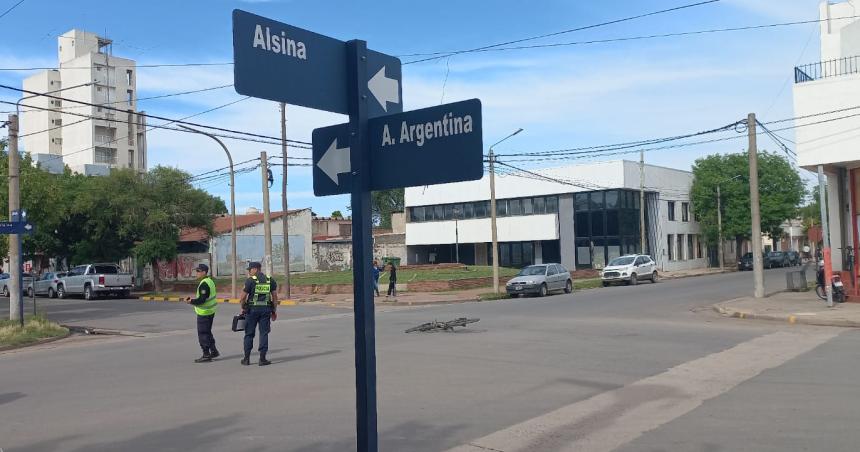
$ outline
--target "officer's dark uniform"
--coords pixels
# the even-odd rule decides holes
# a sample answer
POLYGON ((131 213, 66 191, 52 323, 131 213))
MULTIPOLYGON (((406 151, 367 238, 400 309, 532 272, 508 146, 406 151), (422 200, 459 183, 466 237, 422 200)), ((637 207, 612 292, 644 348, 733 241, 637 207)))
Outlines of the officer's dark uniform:
POLYGON ((258 325, 260 334, 258 350, 260 354, 259 366, 271 364, 266 358, 268 347, 268 335, 270 331, 272 314, 276 308, 274 304, 272 294, 277 292, 277 285, 275 281, 259 271, 261 267, 260 263, 253 262, 249 264, 248 269, 256 268, 259 273, 246 279, 243 291, 247 294, 247 301, 242 307, 246 314, 246 319, 244 341, 244 354, 243 365, 249 365, 256 330, 258 325))

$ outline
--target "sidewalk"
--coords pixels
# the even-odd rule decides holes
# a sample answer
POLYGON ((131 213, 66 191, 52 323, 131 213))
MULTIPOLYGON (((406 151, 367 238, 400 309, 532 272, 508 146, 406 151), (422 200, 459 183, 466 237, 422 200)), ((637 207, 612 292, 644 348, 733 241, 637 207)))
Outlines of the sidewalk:
MULTIPOLYGON (((492 288, 479 288, 465 290, 445 292, 401 292, 396 297, 386 298, 383 290, 381 296, 374 299, 377 306, 410 306, 440 303, 451 303, 473 301, 478 301, 478 295, 492 292, 492 288)), ((353 296, 349 294, 331 294, 327 295, 308 295, 300 297, 294 297, 294 300, 303 305, 311 305, 315 304, 347 308, 353 308, 353 296)))
POLYGON ((687 270, 671 271, 667 271, 659 273, 659 276, 664 279, 675 279, 709 275, 727 273, 736 271, 733 267, 726 267, 725 269, 715 268, 700 268, 687 270))
POLYGON ((744 319, 755 319, 787 322, 793 324, 798 323, 823 326, 854 327, 860 327, 860 303, 836 303, 833 308, 828 308, 825 301, 821 300, 811 291, 806 292, 781 292, 762 299, 757 299, 750 297, 740 298, 719 303, 713 306, 715 311, 725 316, 744 319))

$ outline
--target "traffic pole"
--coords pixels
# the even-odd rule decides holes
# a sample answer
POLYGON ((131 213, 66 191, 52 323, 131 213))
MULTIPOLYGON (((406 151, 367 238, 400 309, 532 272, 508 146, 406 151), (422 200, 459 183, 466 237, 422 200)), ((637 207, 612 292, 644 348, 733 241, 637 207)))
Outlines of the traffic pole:
POLYGON ((283 248, 284 278, 284 286, 285 299, 289 300, 291 296, 290 275, 289 246, 289 223, 287 190, 288 162, 288 154, 286 136, 286 103, 280 102, 281 126, 282 152, 283 167, 282 168, 282 209, 283 213, 282 222, 283 248))
POLYGON ((375 318, 372 276, 370 269, 372 261, 372 221, 370 185, 371 169, 367 129, 368 117, 368 90, 365 78, 367 71, 367 51, 366 42, 362 40, 352 40, 347 42, 348 103, 350 139, 351 197, 352 223, 354 308, 356 387, 356 408, 357 452, 378 452, 376 379, 375 318))
POLYGON ((268 165, 267 154, 264 150, 261 154, 261 165, 263 204, 264 245, 264 261, 263 265, 266 273, 270 278, 273 274, 272 245, 271 216, 270 212, 268 176, 268 165))
POLYGON ((764 279, 762 250, 760 205, 757 162, 756 121, 754 113, 749 113, 747 123, 748 129, 750 192, 751 226, 754 280, 754 298, 764 298, 764 279))
POLYGON ((640 150, 640 160, 639 164, 640 180, 640 219, 640 252, 644 255, 646 252, 646 241, 645 218, 645 199, 644 186, 645 182, 644 159, 644 150, 640 150))
POLYGON ((495 159, 492 147, 489 150, 490 193, 491 197, 490 201, 491 219, 492 260, 493 293, 499 293, 499 256, 497 232, 497 219, 495 185, 495 174, 494 167, 495 159))
POLYGON ((833 307, 832 278, 832 266, 829 231, 829 220, 827 215, 826 200, 826 189, 823 165, 818 165, 817 170, 819 185, 819 198, 821 221, 823 247, 822 254, 824 258, 824 267, 825 275, 824 288, 827 295, 827 307, 833 307))
POLYGON ((722 227, 721 204, 721 195, 720 186, 721 185, 717 184, 717 197, 716 201, 717 209, 718 233, 718 238, 719 254, 718 256, 720 269, 723 270, 725 265, 724 252, 724 247, 722 227))
MULTIPOLYGON (((18 144, 18 115, 10 114, 8 122, 8 150, 9 212, 11 221, 20 221, 20 178, 18 144)), ((19 234, 10 234, 9 239, 9 248, 10 278, 9 282, 10 304, 10 320, 18 320, 22 328, 24 324, 23 296, 21 285, 22 270, 20 265, 21 257, 21 242, 19 234)))

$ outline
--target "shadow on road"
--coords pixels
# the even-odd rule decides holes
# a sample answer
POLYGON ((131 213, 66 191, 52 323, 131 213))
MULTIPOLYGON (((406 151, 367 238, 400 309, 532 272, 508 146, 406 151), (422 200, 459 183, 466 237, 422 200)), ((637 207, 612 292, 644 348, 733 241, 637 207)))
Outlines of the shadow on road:
MULTIPOLYGON (((444 450, 453 445, 445 445, 445 439, 454 438, 457 431, 462 430, 465 426, 453 425, 442 427, 420 422, 410 421, 385 430, 379 433, 379 450, 402 451, 433 451, 444 450)), ((294 452, 339 452, 355 450, 355 439, 330 442, 319 442, 295 449, 294 452)))
POLYGON ((11 392, 9 393, 0 393, 0 405, 6 404, 25 397, 27 395, 19 392, 11 392))

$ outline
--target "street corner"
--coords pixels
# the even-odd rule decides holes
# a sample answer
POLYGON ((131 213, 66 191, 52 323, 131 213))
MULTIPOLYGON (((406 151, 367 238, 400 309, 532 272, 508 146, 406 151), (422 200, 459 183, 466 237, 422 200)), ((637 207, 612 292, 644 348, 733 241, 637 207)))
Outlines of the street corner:
POLYGON ((780 292, 764 298, 743 297, 725 301, 713 305, 713 310, 724 317, 748 320, 761 320, 810 325, 855 328, 860 328, 860 304, 852 303, 842 303, 829 307, 822 301, 809 292, 780 292))

